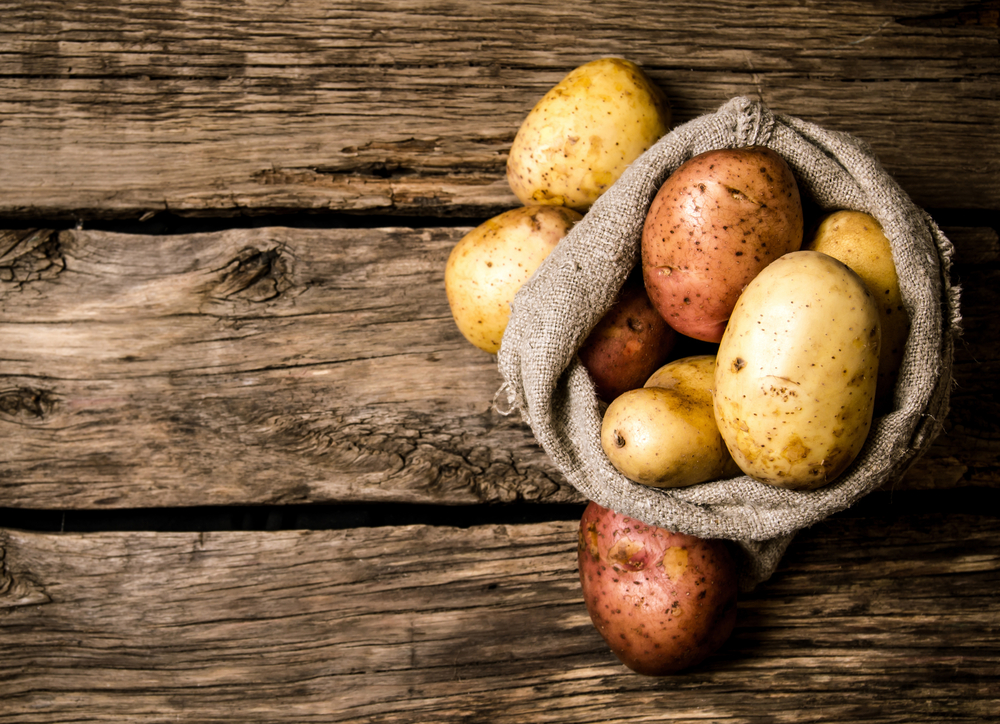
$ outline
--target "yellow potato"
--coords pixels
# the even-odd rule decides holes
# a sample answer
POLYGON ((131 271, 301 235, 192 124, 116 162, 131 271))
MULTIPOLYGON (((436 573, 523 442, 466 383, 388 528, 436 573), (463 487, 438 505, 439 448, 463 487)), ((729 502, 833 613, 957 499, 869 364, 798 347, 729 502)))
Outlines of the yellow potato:
POLYGON ((655 487, 683 487, 740 473, 724 445, 715 422, 711 389, 714 381, 715 357, 708 355, 684 358, 664 365, 652 375, 643 388, 628 391, 615 399, 605 412, 601 436, 602 446, 612 465, 631 480, 655 487))
POLYGON ((644 387, 657 387, 671 389, 680 389, 686 394, 700 401, 708 400, 711 404, 711 391, 714 386, 714 376, 716 359, 714 355, 705 354, 687 357, 669 362, 656 370, 645 382, 644 387))
POLYGON ((851 464, 865 442, 872 420, 880 342, 880 321, 874 297, 859 276, 843 263, 827 255, 809 250, 789 253, 770 264, 747 287, 737 303, 718 350, 715 378, 715 415, 719 430, 733 457, 743 471, 762 482, 793 489, 814 489, 833 481, 851 464))
POLYGON ((543 206, 514 208, 488 220, 465 235, 451 251, 445 270, 445 289, 453 317, 459 329, 466 339, 480 349, 495 354, 499 349, 510 315, 510 305, 517 291, 582 216, 571 209, 543 206))
POLYGON ((515 137, 508 156, 507 177, 512 191, 523 204, 562 205, 584 212, 621 175, 625 168, 669 130, 670 112, 666 97, 634 63, 620 58, 604 58, 587 63, 573 70, 541 99, 527 116, 515 137))
POLYGON ((851 268, 863 279, 874 296, 878 306, 882 332, 882 338, 876 397, 876 412, 889 407, 910 330, 910 320, 903 303, 889 241, 876 219, 863 212, 845 210, 833 213, 822 220, 807 248, 833 256, 851 268))

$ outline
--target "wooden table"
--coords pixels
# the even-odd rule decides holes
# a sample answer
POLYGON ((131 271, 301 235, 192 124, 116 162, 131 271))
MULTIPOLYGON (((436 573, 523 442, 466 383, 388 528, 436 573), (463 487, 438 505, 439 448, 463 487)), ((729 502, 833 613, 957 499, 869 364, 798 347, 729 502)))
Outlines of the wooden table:
POLYGON ((467 722, 980 722, 1000 719, 1000 426, 996 386, 1000 357, 993 312, 1000 303, 1000 53, 997 2, 757 3, 582 2, 567 7, 503 2, 61 2, 5 3, 0 10, 0 580, 0 721, 467 722), (504 177, 506 152, 526 112, 571 68, 606 54, 638 61, 670 97, 676 124, 713 111, 736 94, 760 98, 774 110, 865 138, 913 200, 932 214, 957 247, 953 279, 962 286, 964 323, 946 432, 902 482, 799 534, 773 577, 741 600, 738 627, 726 648, 699 668, 667 679, 642 678, 619 665, 588 620, 576 573, 576 526, 584 501, 539 449, 524 423, 490 410, 500 380, 494 358, 467 345, 452 322, 442 284, 446 255, 467 229, 516 204, 504 177))

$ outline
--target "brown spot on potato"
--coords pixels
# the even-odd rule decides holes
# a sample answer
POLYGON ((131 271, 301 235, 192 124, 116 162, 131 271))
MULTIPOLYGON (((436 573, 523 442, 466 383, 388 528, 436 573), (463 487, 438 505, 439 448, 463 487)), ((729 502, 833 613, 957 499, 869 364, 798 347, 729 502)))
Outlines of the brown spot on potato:
POLYGON ((626 537, 621 537, 611 548, 608 553, 609 560, 630 571, 636 571, 643 570, 646 566, 647 562, 646 558, 643 554, 644 550, 644 544, 626 537))
POLYGON ((580 552, 584 552, 590 555, 594 561, 599 561, 599 551, 598 544, 599 536, 595 525, 592 521, 587 527, 580 526, 578 546, 580 552))
POLYGON ((799 437, 793 436, 790 440, 789 444, 784 447, 780 455, 786 460, 793 463, 806 459, 810 451, 799 437))

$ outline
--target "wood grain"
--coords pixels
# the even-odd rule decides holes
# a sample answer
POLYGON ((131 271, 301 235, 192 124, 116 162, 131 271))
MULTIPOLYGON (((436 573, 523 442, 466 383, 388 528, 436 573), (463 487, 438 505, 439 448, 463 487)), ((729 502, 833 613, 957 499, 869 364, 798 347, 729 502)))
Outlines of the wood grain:
POLYGON ((1000 618, 994 602, 1000 579, 1000 526, 996 517, 923 515, 899 516, 891 512, 864 518, 833 518, 800 535, 775 576, 741 601, 737 629, 725 648, 703 666, 661 681, 632 674, 616 661, 590 623, 578 588, 575 522, 457 528, 414 526, 313 532, 36 534, 1 530, 0 636, 0 721, 14 722, 121 721, 400 722, 705 722, 982 722, 1000 708, 1000 618))
POLYGON ((51 235, 28 254, 58 261, 14 262, 11 266, 59 270, 54 277, 21 271, 2 289, 3 382, 0 415, 9 445, 1 465, 6 506, 153 506, 358 500, 474 502, 523 498, 565 500, 570 493, 552 474, 520 422, 491 413, 492 398, 500 384, 493 357, 469 346, 454 327, 443 291, 443 263, 462 230, 307 231, 264 229, 204 235, 153 238, 80 232, 51 235))
POLYGON ((780 0, 749 5, 738 3, 583 2, 571 8, 534 3, 478 2, 337 3, 302 0, 280 3, 53 2, 0 3, 0 159, 0 216, 23 218, 147 217, 157 212, 234 215, 301 210, 481 217, 517 204, 503 178, 507 149, 524 117, 537 100, 572 68, 601 55, 622 55, 642 64, 671 99, 677 123, 714 110, 736 94, 759 97, 773 109, 865 138, 919 206, 997 210, 1000 202, 997 26, 990 3, 922 2, 809 4, 780 0))
MULTIPOLYGON (((310 503, 348 501, 465 504, 522 500, 555 503, 580 501, 519 419, 502 417, 490 408, 501 382, 493 357, 474 349, 457 332, 444 295, 443 272, 448 253, 467 228, 297 229, 276 227, 197 234, 153 236, 81 231, 0 232, 0 432, 6 444, 0 464, 0 494, 6 507, 68 509, 310 503)), ((958 352, 953 407, 944 436, 900 485, 909 489, 999 484, 995 375, 1000 355, 991 327, 1000 282, 995 231, 958 230, 956 275, 964 287, 965 333, 958 352)))

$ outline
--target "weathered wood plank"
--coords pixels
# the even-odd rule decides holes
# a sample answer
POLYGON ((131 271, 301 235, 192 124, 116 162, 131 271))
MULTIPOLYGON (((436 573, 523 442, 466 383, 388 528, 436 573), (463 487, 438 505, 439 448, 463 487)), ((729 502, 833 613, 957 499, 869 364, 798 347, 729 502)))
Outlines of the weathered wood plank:
POLYGON ((573 7, 483 2, 381 4, 298 1, 287 3, 48 2, 0 4, 0 159, 0 217, 138 216, 165 210, 188 214, 308 210, 482 216, 516 204, 503 175, 507 149, 527 110, 571 68, 601 55, 622 55, 641 63, 672 99, 677 123, 714 110, 733 95, 757 95, 775 109, 864 137, 919 205, 927 207, 1000 208, 997 82, 1000 78, 995 15, 967 7, 966 1, 815 5, 779 0, 751 5, 728 3, 585 2, 573 7))
POLYGON ((165 506, 205 503, 282 503, 348 499, 471 502, 519 498, 565 500, 572 493, 556 479, 520 423, 491 413, 490 405, 500 382, 493 357, 468 346, 453 324, 443 291, 443 263, 462 229, 350 231, 263 229, 203 235, 152 238, 68 231, 48 238, 11 265, 21 270, 2 288, 3 396, 0 415, 9 445, 0 464, 5 504, 24 507, 165 506))
POLYGON ((575 522, 456 528, 414 526, 317 532, 40 534, 0 530, 3 565, 0 581, 0 696, 3 722, 119 721, 158 722, 181 718, 200 721, 449 722, 760 722, 982 722, 1000 708, 1000 614, 994 596, 1000 581, 1000 525, 995 517, 919 515, 897 517, 889 513, 866 518, 833 518, 800 535, 773 578, 741 601, 738 627, 723 652, 689 673, 662 680, 636 676, 617 663, 591 625, 578 588, 575 522))
MULTIPOLYGON (((501 382, 493 357, 474 349, 456 332, 443 290, 443 269, 450 249, 466 228, 236 229, 217 233, 155 236, 82 231, 0 233, 0 424, 5 453, 0 460, 0 500, 8 507, 68 509, 366 501, 466 504, 490 501, 578 502, 580 498, 541 452, 524 424, 491 411, 491 401, 501 382)), ((954 403, 946 434, 900 485, 912 488, 995 485, 1000 481, 995 380, 1000 353, 991 326, 999 288, 996 233, 988 229, 959 231, 957 277, 964 285, 966 331, 958 352, 954 403)))

